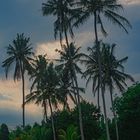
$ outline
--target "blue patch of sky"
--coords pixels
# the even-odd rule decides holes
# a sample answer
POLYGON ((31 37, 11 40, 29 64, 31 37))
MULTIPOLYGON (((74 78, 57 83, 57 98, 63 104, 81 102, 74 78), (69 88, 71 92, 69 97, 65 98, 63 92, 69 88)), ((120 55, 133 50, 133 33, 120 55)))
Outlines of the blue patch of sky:
MULTIPOLYGON (((11 128, 15 128, 17 126, 21 126, 22 124, 22 114, 21 110, 16 110, 18 111, 11 109, 2 109, 1 107, 0 112, 0 125, 1 123, 5 123, 11 128)), ((26 122, 26 124, 34 124, 32 123, 36 122, 40 123, 42 118, 43 117, 36 114, 37 115, 33 115, 26 113, 26 118, 25 116, 26 122)))
POLYGON ((48 40, 52 38, 52 37, 50 34, 50 32, 54 29, 49 27, 53 26, 52 25, 52 18, 47 18, 42 16, 41 9, 41 3, 40 1, 36 2, 24 2, 10 1, 8 4, 6 1, 2 3, 0 11, 0 17, 3 19, 1 23, 0 24, 1 29, 0 30, 2 29, 2 33, 6 33, 6 36, 5 36, 8 40, 8 38, 13 39, 14 35, 18 32, 24 32, 28 34, 32 37, 33 37, 33 41, 39 41, 43 39, 48 40))

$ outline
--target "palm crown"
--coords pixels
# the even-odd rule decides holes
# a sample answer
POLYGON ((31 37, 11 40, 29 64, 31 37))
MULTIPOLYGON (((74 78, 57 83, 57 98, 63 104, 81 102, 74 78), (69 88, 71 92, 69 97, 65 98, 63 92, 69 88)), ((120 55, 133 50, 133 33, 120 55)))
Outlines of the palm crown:
POLYGON ((122 28, 127 34, 128 32, 126 27, 131 27, 131 26, 128 20, 119 14, 118 11, 119 11, 123 8, 121 4, 117 4, 117 1, 115 0, 79 0, 81 1, 77 2, 77 5, 80 10, 79 11, 79 17, 77 14, 77 19, 74 25, 78 27, 81 23, 82 24, 93 15, 95 20, 95 24, 99 24, 101 28, 102 33, 105 35, 107 35, 107 33, 105 29, 103 24, 102 17, 103 15, 108 20, 122 28))
POLYGON ((69 47, 67 47, 64 45, 61 52, 61 50, 55 50, 59 52, 60 56, 60 61, 59 59, 60 64, 59 67, 65 69, 71 77, 71 79, 74 75, 74 73, 82 73, 82 72, 80 68, 77 64, 77 61, 78 63, 80 56, 81 58, 81 53, 79 53, 80 48, 76 48, 74 44, 72 42, 69 47))
POLYGON ((31 44, 29 44, 30 38, 26 38, 23 33, 21 34, 17 34, 17 36, 15 40, 13 40, 12 45, 10 43, 8 47, 7 46, 7 51, 8 57, 4 62, 3 60, 3 65, 1 65, 5 68, 6 78, 8 75, 9 69, 11 66, 11 65, 15 64, 14 76, 14 80, 17 80, 22 79, 22 87, 23 101, 22 105, 23 111, 23 128, 25 125, 25 96, 24 98, 25 94, 25 80, 24 78, 25 70, 28 70, 30 67, 30 61, 33 59, 29 56, 33 55, 31 44))
POLYGON ((72 14, 73 14, 73 10, 70 9, 71 5, 70 3, 73 1, 67 0, 48 0, 47 2, 42 4, 42 11, 44 16, 51 15, 55 16, 56 18, 55 22, 54 23, 54 34, 55 38, 56 38, 58 34, 60 38, 60 42, 62 45, 63 33, 67 39, 67 32, 69 31, 70 34, 73 39, 74 34, 73 33, 73 32, 70 19, 72 14))
POLYGON ((23 73, 24 73, 26 69, 29 64, 29 61, 33 59, 30 57, 33 53, 32 51, 31 44, 29 44, 30 38, 28 38, 24 37, 24 34, 17 34, 17 38, 14 40, 13 41, 11 45, 10 43, 8 47, 7 48, 7 53, 9 57, 4 61, 3 60, 3 65, 1 65, 5 68, 6 76, 7 78, 9 69, 11 66, 11 65, 15 63, 14 78, 15 81, 17 78, 17 80, 21 78, 21 71, 23 71, 23 73))

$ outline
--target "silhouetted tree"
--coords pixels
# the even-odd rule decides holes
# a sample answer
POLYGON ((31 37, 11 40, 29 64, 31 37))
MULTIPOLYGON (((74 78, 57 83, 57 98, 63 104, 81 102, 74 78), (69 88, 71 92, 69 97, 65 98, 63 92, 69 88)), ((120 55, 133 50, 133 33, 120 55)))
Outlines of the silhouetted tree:
POLYGON ((15 65, 14 76, 14 81, 17 80, 22 80, 22 99, 23 97, 22 106, 23 112, 22 116, 23 122, 23 128, 25 125, 25 79, 24 74, 25 76, 25 72, 30 66, 30 60, 32 60, 31 56, 33 55, 32 48, 30 42, 30 38, 26 38, 23 33, 21 34, 17 34, 16 40, 15 38, 12 43, 13 44, 9 44, 9 46, 7 48, 7 53, 8 57, 3 63, 2 67, 6 68, 5 69, 6 77, 7 78, 9 70, 9 68, 13 65, 15 65))
POLYGON ((9 132, 8 128, 6 124, 2 124, 0 128, 0 139, 3 140, 9 140, 9 132))

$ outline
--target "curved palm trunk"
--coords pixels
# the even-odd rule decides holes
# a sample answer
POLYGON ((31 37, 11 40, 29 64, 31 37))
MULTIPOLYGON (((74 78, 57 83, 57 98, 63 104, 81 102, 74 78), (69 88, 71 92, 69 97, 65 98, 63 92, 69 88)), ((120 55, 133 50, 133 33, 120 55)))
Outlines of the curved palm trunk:
POLYGON ((56 134, 54 125, 54 121, 53 114, 52 107, 50 99, 47 100, 49 100, 49 104, 51 115, 51 120, 53 133, 53 139, 56 140, 56 134))
POLYGON ((102 93, 103 107, 105 119, 105 123, 106 129, 107 140, 110 140, 110 136, 109 129, 107 116, 106 107, 105 98, 104 94, 105 92, 103 88, 104 87, 101 87, 102 93))
POLYGON ((98 41, 99 43, 98 39, 97 28, 97 15, 95 11, 94 14, 94 25, 95 37, 95 42, 98 47, 98 41))
POLYGON ((104 95, 104 91, 102 83, 102 76, 101 61, 100 50, 98 37, 97 30, 97 14, 95 10, 94 15, 94 24, 95 36, 95 40, 97 51, 98 60, 99 72, 99 80, 101 88, 101 92, 103 103, 103 107, 105 119, 106 130, 107 140, 110 140, 110 135, 109 130, 107 117, 106 108, 105 99, 104 95))
MULTIPOLYGON (((75 88, 74 91, 74 96, 76 105, 78 106, 77 95, 76 97, 75 88)), ((72 77, 72 85, 74 88, 74 81, 72 77)))
POLYGON ((22 124, 24 129, 25 125, 25 85, 24 72, 23 66, 21 62, 20 63, 21 70, 22 84, 22 97, 23 95, 22 100, 22 118, 23 124, 22 124))
POLYGON ((80 102, 80 97, 78 88, 78 84, 76 76, 76 75, 75 73, 75 77, 74 77, 77 91, 77 101, 79 102, 77 102, 79 113, 79 120, 80 130, 81 136, 81 140, 84 140, 84 134, 83 127, 82 114, 80 102))
POLYGON ((62 41, 62 37, 61 33, 59 33, 60 35, 60 41, 61 49, 63 45, 62 41))
MULTIPOLYGON (((97 95, 98 93, 97 97, 97 101, 98 109, 100 109, 100 94, 99 96, 100 92, 100 88, 99 87, 97 93, 98 91, 97 95)), ((98 80, 98 86, 100 84, 98 80)))
POLYGON ((116 113, 114 109, 113 102, 113 95, 112 97, 113 93, 112 88, 110 88, 110 92, 111 100, 112 110, 115 122, 115 124, 116 136, 117 140, 119 140, 119 135, 118 126, 116 113))
POLYGON ((47 107, 45 101, 43 101, 44 113, 44 120, 47 124, 47 107))
POLYGON ((66 101, 67 103, 67 97, 65 97, 63 103, 63 110, 67 110, 68 108, 66 101))

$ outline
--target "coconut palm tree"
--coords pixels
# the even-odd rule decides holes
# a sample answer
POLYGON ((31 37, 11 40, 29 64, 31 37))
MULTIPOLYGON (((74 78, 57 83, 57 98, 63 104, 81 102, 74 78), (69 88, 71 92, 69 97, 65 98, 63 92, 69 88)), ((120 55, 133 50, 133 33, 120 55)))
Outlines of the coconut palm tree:
POLYGON ((102 50, 102 54, 103 60, 102 58, 103 70, 103 84, 105 88, 109 89, 110 93, 112 107, 112 111, 114 116, 115 121, 116 133, 117 140, 119 140, 119 135, 117 122, 117 118, 116 113, 113 106, 113 92, 114 88, 117 88, 120 92, 124 92, 125 88, 126 86, 127 88, 126 80, 130 80, 130 81, 134 82, 134 80, 132 76, 124 72, 124 68, 123 63, 125 63, 127 61, 128 57, 125 57, 121 59, 117 59, 115 56, 114 51, 114 47, 115 49, 116 44, 112 44, 112 45, 103 43, 103 46, 102 50))
POLYGON ((73 97, 74 92, 71 86, 71 84, 69 76, 67 73, 68 72, 60 71, 59 70, 60 80, 60 84, 59 93, 60 93, 62 97, 61 100, 62 98, 63 107, 64 111, 66 109, 70 110, 68 102, 68 98, 70 98, 75 105, 76 102, 74 96, 73 97))
MULTIPOLYGON (((72 82, 71 81, 70 75, 69 75, 67 70, 66 72, 64 68, 64 70, 58 66, 55 68, 57 68, 59 75, 59 81, 60 79, 59 86, 59 91, 58 91, 60 95, 61 100, 60 98, 61 101, 62 99, 63 109, 67 109, 70 110, 69 104, 68 103, 68 99, 72 99, 71 100, 76 106, 77 104, 76 91, 76 87, 74 87, 72 82)), ((79 87, 78 86, 78 90, 81 92, 84 92, 84 89, 79 87)))
POLYGON ((5 69, 6 77, 7 78, 9 70, 9 68, 13 65, 15 65, 14 69, 14 81, 22 79, 22 93, 23 97, 22 106, 23 111, 22 115, 23 123, 23 128, 25 125, 25 76, 25 72, 28 68, 30 65, 30 60, 32 60, 31 56, 33 55, 32 48, 30 42, 30 38, 26 38, 23 33, 21 34, 17 34, 16 40, 15 38, 12 43, 13 44, 9 44, 9 46, 7 48, 7 53, 8 57, 3 63, 2 67, 6 68, 5 69))
POLYGON ((83 55, 80 60, 81 64, 84 64, 86 66, 86 70, 84 72, 82 76, 83 79, 84 77, 87 81, 86 82, 86 87, 91 81, 92 83, 92 92, 95 98, 95 94, 97 91, 97 103, 99 109, 100 107, 99 93, 100 95, 99 87, 100 87, 99 83, 100 85, 99 80, 99 74, 98 59, 96 47, 91 48, 89 47, 88 46, 87 51, 90 53, 86 54, 83 54, 83 55))
MULTIPOLYGON (((56 134, 54 122, 53 113, 53 105, 56 109, 59 101, 58 87, 59 83, 59 78, 57 73, 54 67, 53 63, 49 63, 46 69, 43 64, 44 62, 42 64, 42 61, 39 65, 39 63, 37 63, 38 72, 34 75, 36 75, 33 82, 35 89, 35 90, 25 97, 27 98, 26 102, 29 103, 33 101, 37 104, 42 104, 44 108, 44 114, 47 115, 47 106, 49 107, 51 115, 51 119, 53 134, 53 139, 56 140, 56 134), (44 67, 43 72, 43 75, 42 72, 41 74, 42 68, 43 67, 44 67), (39 66, 42 65, 42 67, 41 67, 39 66), (39 80, 39 81, 37 80, 38 78, 39 80), (36 84, 36 88, 35 86, 36 84)), ((47 66, 47 62, 45 62, 46 64, 47 66)), ((44 59, 43 57, 42 59, 44 59)), ((46 117, 47 119, 47 116, 46 117)))
MULTIPOLYGON (((101 46, 100 50, 102 66, 102 78, 103 90, 104 92, 109 89, 110 93, 111 100, 112 106, 112 110, 113 108, 113 90, 115 87, 119 89, 121 92, 126 88, 124 87, 128 85, 125 82, 127 79, 133 81, 134 81, 132 77, 128 74, 124 73, 123 68, 124 70, 124 66, 122 64, 129 58, 127 57, 123 58, 119 60, 119 59, 116 58, 114 54, 114 50, 115 44, 110 45, 106 43, 101 43, 100 41, 101 46)), ((98 101, 98 107, 99 105, 99 92, 98 90, 100 86, 99 79, 99 74, 98 57, 96 51, 97 51, 95 46, 94 48, 88 48, 89 54, 90 55, 83 55, 86 59, 80 61, 86 65, 86 70, 82 76, 87 78, 87 85, 92 79, 93 84, 92 85, 92 89, 94 94, 94 96, 97 91, 98 101)), ((117 123, 116 118, 116 114, 113 109, 112 111, 116 122, 116 133, 117 139, 119 139, 117 123)))
POLYGON ((26 97, 26 103, 29 103, 36 100, 35 104, 36 103, 38 105, 42 104, 40 105, 43 107, 44 115, 44 119, 47 123, 48 118, 47 113, 47 103, 44 95, 42 100, 42 98, 38 98, 38 96, 41 92, 42 95, 43 92, 42 81, 44 78, 44 76, 46 72, 47 66, 48 68, 48 63, 45 57, 47 56, 45 55, 39 55, 37 56, 36 56, 34 60, 33 60, 31 64, 32 64, 30 68, 31 68, 30 71, 30 80, 33 80, 30 91, 30 95, 29 93, 26 97), (34 90, 35 88, 39 90, 34 90))
MULTIPOLYGON (((98 32, 97 25, 99 24, 101 28, 102 33, 103 33, 106 37, 107 33, 104 27, 102 20, 102 15, 115 24, 119 25, 127 34, 128 32, 126 28, 127 27, 131 27, 131 26, 128 20, 122 16, 118 14, 118 11, 123 8, 122 5, 119 4, 118 5, 116 0, 79 0, 76 4, 78 8, 81 7, 81 10, 79 10, 79 15, 75 17, 77 18, 77 19, 74 25, 74 26, 78 27, 79 25, 84 23, 89 18, 93 15, 94 19, 94 24, 95 38, 95 42, 97 49, 98 62, 99 68, 99 74, 100 78, 99 81, 101 88, 103 103, 103 107, 105 103, 105 101, 103 93, 102 81, 101 72, 101 62, 99 46, 100 45, 98 37, 98 32)), ((108 125, 107 120, 106 114, 104 109, 105 118, 106 122, 106 127, 107 139, 110 140, 108 125)), ((105 109, 105 107, 103 108, 105 109)))
POLYGON ((65 39, 67 46, 69 46, 68 37, 68 32, 69 32, 72 39, 74 36, 71 23, 71 17, 74 12, 73 11, 70 7, 71 7, 71 2, 74 0, 48 0, 47 2, 42 4, 42 10, 43 16, 45 16, 52 15, 56 17, 56 19, 54 23, 54 32, 55 40, 58 35, 59 35, 61 47, 62 45, 63 35, 65 38, 65 39))
POLYGON ((82 116, 80 102, 80 96, 78 87, 77 76, 76 74, 78 73, 82 73, 81 70, 77 64, 78 61, 82 54, 80 53, 79 52, 80 48, 76 48, 74 44, 75 43, 70 43, 69 47, 67 47, 64 45, 62 49, 64 50, 56 50, 59 52, 60 56, 60 62, 59 67, 60 67, 65 71, 67 71, 68 75, 70 75, 72 83, 73 83, 73 88, 75 85, 76 89, 76 96, 77 104, 79 111, 79 122, 81 135, 81 139, 84 140, 84 134, 83 129, 82 116))
POLYGON ((106 108, 105 100, 105 96, 104 94, 105 90, 102 83, 102 66, 101 61, 102 63, 101 58, 101 42, 98 42, 98 44, 94 44, 96 45, 92 48, 88 48, 88 49, 90 52, 89 56, 84 54, 83 56, 88 58, 86 59, 88 60, 82 60, 85 64, 87 68, 87 69, 84 74, 85 77, 88 77, 87 85, 89 81, 93 80, 93 87, 92 85, 93 92, 97 90, 98 90, 98 108, 99 106, 99 93, 101 88, 101 93, 103 104, 103 109, 105 118, 106 126, 107 139, 110 140, 109 130, 107 117, 106 108))

